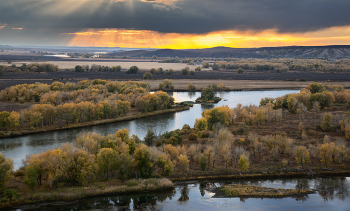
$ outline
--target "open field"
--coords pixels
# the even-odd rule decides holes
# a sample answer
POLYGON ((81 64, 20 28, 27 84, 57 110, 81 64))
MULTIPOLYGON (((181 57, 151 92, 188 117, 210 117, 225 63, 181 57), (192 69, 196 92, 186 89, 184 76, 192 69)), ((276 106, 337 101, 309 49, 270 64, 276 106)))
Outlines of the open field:
MULTIPOLYGON (((196 72, 196 75, 180 75, 180 72, 176 72, 172 75, 154 75, 152 80, 147 81, 151 83, 151 88, 158 88, 158 84, 164 79, 172 79, 175 90, 180 89, 187 89, 188 84, 192 83, 199 89, 214 83, 219 84, 224 83, 224 85, 231 89, 238 90, 261 89, 292 88, 298 89, 305 86, 314 80, 324 84, 341 85, 347 88, 350 87, 350 73, 323 73, 301 72, 294 73, 292 72, 275 74, 277 73, 248 73, 240 74, 232 72, 215 71, 217 72, 208 71, 196 72), (299 81, 297 80, 304 78, 308 82, 299 81), (292 79, 296 81, 285 81, 292 79)), ((80 72, 59 71, 61 72, 39 73, 27 73, 29 72, 11 73, 0 77, 0 90, 12 86, 20 84, 32 84, 36 82, 46 83, 50 84, 57 80, 64 83, 68 82, 75 82, 83 80, 88 80, 99 79, 124 81, 133 80, 141 80, 144 73, 140 72, 136 74, 127 74, 124 72, 118 72, 114 73, 110 72, 80 72)))
MULTIPOLYGON (((188 85, 191 83, 196 86, 196 90, 202 89, 211 84, 217 84, 218 86, 222 83, 230 90, 243 90, 241 91, 249 90, 253 90, 276 89, 299 89, 304 88, 311 82, 291 81, 283 81, 261 80, 206 80, 186 79, 181 80, 173 80, 174 90, 188 90, 188 85)), ((325 85, 327 84, 334 85, 341 85, 345 87, 350 87, 350 82, 320 82, 325 85)), ((152 89, 157 88, 162 80, 147 80, 150 84, 152 89)))
MULTIPOLYGON (((191 66, 189 67, 194 70, 196 66, 190 65, 183 63, 162 63, 146 61, 133 61, 109 60, 111 61, 105 60, 86 60, 80 61, 74 60, 72 61, 51 61, 47 62, 48 63, 56 65, 61 69, 73 69, 77 65, 87 65, 91 66, 91 65, 95 64, 103 66, 116 66, 120 65, 123 69, 128 69, 132 66, 136 66, 140 68, 138 69, 144 70, 148 70, 152 68, 163 68, 164 70, 171 69, 176 70, 174 71, 179 71, 187 66, 191 66)), ((45 62, 19 61, 21 62, 12 62, 12 64, 14 64, 18 67, 19 67, 24 63, 28 64, 35 63, 45 63, 45 62)), ((6 65, 7 67, 8 63, 6 62, 0 62, 0 65, 6 65)), ((207 69, 202 69, 205 70, 209 70, 209 68, 205 68, 207 69)))

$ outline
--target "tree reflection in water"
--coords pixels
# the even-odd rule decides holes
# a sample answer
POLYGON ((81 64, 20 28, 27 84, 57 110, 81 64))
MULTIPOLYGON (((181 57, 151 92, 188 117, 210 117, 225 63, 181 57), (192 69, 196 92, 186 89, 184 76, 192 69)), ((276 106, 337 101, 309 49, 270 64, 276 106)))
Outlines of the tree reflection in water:
POLYGON ((335 197, 339 199, 344 201, 345 199, 349 197, 349 184, 345 177, 341 177, 337 178, 320 178, 316 181, 315 188, 316 188, 319 195, 326 201, 330 200, 334 200, 335 197))
POLYGON ((180 191, 181 195, 179 199, 178 200, 178 201, 183 202, 188 201, 189 199, 189 193, 188 184, 185 184, 181 189, 180 187, 180 191))

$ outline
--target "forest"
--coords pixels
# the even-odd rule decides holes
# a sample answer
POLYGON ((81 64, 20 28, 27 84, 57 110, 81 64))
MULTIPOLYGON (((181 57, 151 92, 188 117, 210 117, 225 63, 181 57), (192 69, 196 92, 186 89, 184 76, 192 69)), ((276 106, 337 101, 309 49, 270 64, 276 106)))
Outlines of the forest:
MULTIPOLYGON (((86 133, 78 137, 74 144, 62 144, 59 148, 28 156, 23 161, 23 166, 14 171, 12 159, 0 154, 0 168, 5 172, 0 175, 1 187, 5 195, 15 193, 23 198, 28 198, 32 191, 36 192, 48 191, 65 187, 86 187, 102 181, 111 182, 120 181, 119 185, 132 183, 139 184, 136 179, 158 177, 167 177, 175 180, 181 178, 195 178, 209 176, 231 175, 237 177, 248 175, 252 176, 279 177, 295 175, 332 174, 349 173, 350 150, 348 141, 350 137, 350 113, 348 112, 350 100, 350 91, 340 86, 324 86, 318 83, 312 83, 298 93, 290 94, 276 98, 267 98, 261 99, 259 107, 255 105, 243 106, 239 104, 234 108, 223 106, 203 111, 202 118, 195 120, 194 126, 184 125, 181 130, 169 131, 162 134, 157 134, 149 129, 143 141, 135 135, 131 135, 127 129, 119 130, 114 134, 105 136, 95 133, 86 133)), ((5 197, 2 202, 9 202, 13 200, 5 197)))
POLYGON ((109 119, 115 118, 132 114, 156 111, 172 108, 174 104, 174 99, 161 91, 150 93, 148 83, 128 81, 127 82, 109 81, 97 79, 93 80, 86 80, 75 83, 63 83, 56 81, 50 85, 41 83, 16 85, 0 91, 0 101, 11 103, 30 103, 32 106, 28 109, 23 109, 18 112, 14 111, 10 112, 4 111, 0 112, 0 127, 2 132, 11 131, 17 131, 25 129, 32 129, 49 126, 61 126, 98 120, 109 119))

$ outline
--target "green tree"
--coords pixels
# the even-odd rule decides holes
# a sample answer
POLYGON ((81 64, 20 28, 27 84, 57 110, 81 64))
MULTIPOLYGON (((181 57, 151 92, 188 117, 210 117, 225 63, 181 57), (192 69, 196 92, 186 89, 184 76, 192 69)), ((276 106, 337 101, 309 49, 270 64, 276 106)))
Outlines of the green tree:
POLYGON ((9 178, 10 174, 10 173, 13 169, 13 160, 10 158, 8 158, 6 159, 4 154, 2 153, 0 153, 0 190, 5 191, 5 181, 9 178))
POLYGON ((205 171, 207 163, 207 159, 205 155, 202 155, 200 159, 200 167, 202 171, 205 171))
POLYGON ((75 67, 75 72, 83 72, 84 70, 84 68, 82 66, 78 65, 76 66, 75 67))
POLYGON ((24 185, 25 184, 31 189, 33 190, 34 193, 34 188, 36 187, 37 183, 36 179, 37 175, 36 174, 36 170, 34 166, 27 166, 26 170, 25 171, 24 185))
POLYGON ((98 154, 97 155, 97 162, 99 166, 101 173, 102 173, 105 180, 108 180, 109 176, 112 172, 112 171, 116 169, 117 161, 116 159, 117 155, 116 151, 110 148, 102 148, 98 154))
POLYGON ((201 95, 201 99, 205 100, 206 101, 213 100, 215 96, 214 90, 213 89, 211 85, 208 86, 202 90, 201 95))
POLYGON ((144 136, 144 141, 147 146, 153 146, 156 140, 156 135, 154 131, 149 128, 145 137, 144 136))
POLYGON ((118 174, 118 178, 122 181, 124 182, 129 176, 131 172, 132 164, 132 160, 129 154, 126 154, 124 153, 120 155, 118 159, 118 170, 119 170, 118 174))
POLYGON ((130 69, 125 72, 128 74, 134 74, 138 73, 139 69, 137 66, 133 66, 131 67, 130 68, 130 69))

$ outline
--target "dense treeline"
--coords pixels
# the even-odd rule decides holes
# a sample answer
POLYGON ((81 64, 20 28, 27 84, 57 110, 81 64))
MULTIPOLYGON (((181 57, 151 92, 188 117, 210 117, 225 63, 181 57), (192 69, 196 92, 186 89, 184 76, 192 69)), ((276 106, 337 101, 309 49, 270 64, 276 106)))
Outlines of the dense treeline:
POLYGON ((36 63, 32 63, 28 65, 25 63, 24 63, 19 67, 17 69, 15 64, 12 64, 9 69, 13 69, 22 71, 33 72, 56 72, 60 69, 59 68, 57 65, 46 63, 42 63, 40 64, 36 63))
POLYGON ((0 100, 6 102, 36 102, 40 104, 35 104, 28 110, 26 109, 19 112, 14 111, 10 113, 6 111, 0 112, 0 127, 4 130, 16 130, 20 128, 33 127, 43 127, 49 125, 66 125, 74 123, 88 122, 94 120, 115 118, 121 116, 125 116, 130 110, 132 106, 142 112, 154 111, 171 108, 174 103, 174 99, 165 93, 160 91, 152 94, 149 93, 149 87, 148 83, 108 81, 96 79, 92 81, 81 81, 77 83, 68 83, 55 82, 50 85, 38 83, 28 85, 26 84, 10 87, 0 92, 0 100))
POLYGON ((314 59, 256 59, 236 59, 228 58, 223 61, 216 61, 212 66, 212 70, 236 70, 240 68, 244 70, 267 71, 281 72, 294 71, 310 71, 333 72, 350 72, 350 60, 344 59, 334 61, 330 60, 314 59))

